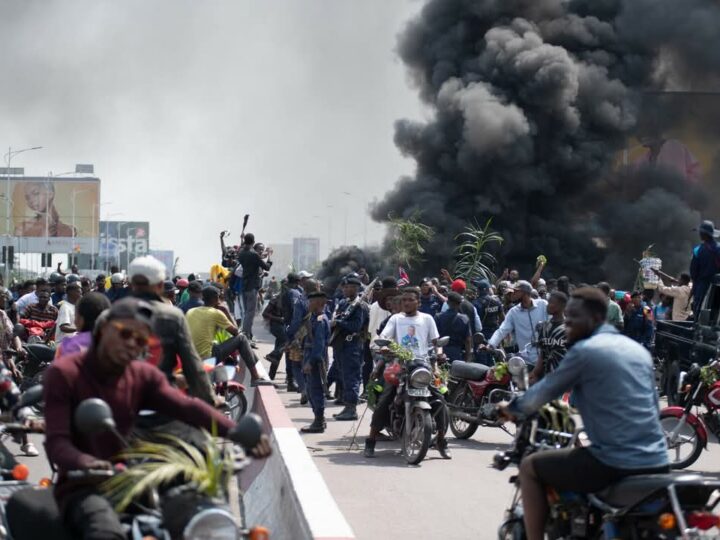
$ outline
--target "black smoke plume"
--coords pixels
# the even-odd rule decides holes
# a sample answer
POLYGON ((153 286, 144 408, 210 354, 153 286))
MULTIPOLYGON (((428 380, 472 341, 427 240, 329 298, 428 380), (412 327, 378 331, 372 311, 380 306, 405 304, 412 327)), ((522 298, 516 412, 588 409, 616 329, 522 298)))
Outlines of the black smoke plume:
POLYGON ((382 267, 380 255, 376 252, 372 251, 364 251, 356 246, 336 248, 330 254, 322 263, 320 269, 317 273, 317 278, 322 281, 323 285, 328 293, 333 293, 339 284, 342 277, 364 268, 371 280, 375 278, 382 267))
POLYGON ((606 276, 628 286, 637 269, 633 262, 650 243, 667 259, 673 272, 686 265, 702 198, 681 174, 651 166, 617 167, 616 158, 644 116, 661 118, 669 113, 645 99, 649 92, 676 89, 678 84, 694 90, 698 80, 712 83, 720 67, 720 6, 709 0, 428 0, 419 14, 400 35, 398 51, 433 118, 425 122, 401 120, 396 123, 395 143, 403 154, 417 161, 417 173, 400 181, 373 210, 374 220, 386 221, 388 215, 407 217, 420 210, 421 220, 436 230, 424 271, 435 272, 452 259, 456 236, 473 218, 482 223, 489 217, 505 239, 499 258, 528 272, 538 254, 546 254, 554 274, 567 274, 576 280, 593 281, 606 276))

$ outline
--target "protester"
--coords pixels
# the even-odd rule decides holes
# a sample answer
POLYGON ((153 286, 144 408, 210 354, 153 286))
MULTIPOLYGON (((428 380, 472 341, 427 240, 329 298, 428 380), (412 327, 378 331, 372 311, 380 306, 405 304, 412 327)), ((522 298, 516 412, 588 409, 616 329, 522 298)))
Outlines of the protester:
POLYGON ((102 273, 98 275, 97 276, 95 280, 95 291, 100 293, 104 293, 107 291, 106 282, 107 284, 106 276, 102 273))
POLYGON ((75 325, 76 313, 76 305, 82 296, 82 290, 79 282, 73 282, 67 286, 65 299, 60 306, 56 324, 55 342, 58 346, 65 338, 76 334, 77 330, 75 325))
POLYGON ((28 306, 21 315, 23 319, 41 322, 56 321, 58 316, 58 309, 50 303, 51 294, 47 289, 43 288, 37 294, 37 302, 28 306))
POLYGON ((168 304, 172 305, 176 305, 178 289, 176 288, 175 283, 171 280, 165 280, 163 284, 163 289, 162 296, 168 304))
POLYGON ((15 308, 18 314, 22 315, 29 305, 38 303, 38 293, 42 291, 46 291, 50 294, 50 286, 47 280, 43 278, 37 278, 35 281, 35 285, 34 289, 29 291, 18 299, 15 304, 15 308))
POLYGON ((59 273, 54 273, 50 275, 49 283, 53 291, 51 294, 51 302, 54 306, 59 307, 61 302, 64 300, 66 292, 67 280, 66 276, 59 273))
POLYGON ((451 363, 456 360, 472 361, 473 355, 473 344, 470 324, 469 319, 466 315, 460 312, 461 304, 463 299, 461 295, 455 292, 450 292, 447 298, 448 309, 436 315, 435 320, 437 327, 440 336, 446 336, 450 338, 449 343, 443 347, 443 351, 451 363))
POLYGON ((255 242, 255 236, 251 233, 247 233, 244 238, 243 245, 237 257, 238 264, 242 266, 243 270, 243 292, 242 297, 244 309, 244 317, 242 323, 242 332, 249 340, 253 340, 253 335, 252 328, 258 304, 258 293, 262 283, 261 272, 270 270, 272 263, 270 260, 263 260, 259 254, 253 249, 255 242))
POLYGON ((287 335, 284 320, 280 293, 271 297, 267 305, 263 311, 262 316, 266 323, 269 331, 275 339, 274 349, 264 357, 270 362, 269 379, 274 380, 287 343, 287 335))
POLYGON ((187 299, 179 306, 182 311, 187 314, 192 309, 204 305, 202 299, 202 291, 203 287, 200 281, 195 280, 195 281, 190 282, 187 288, 187 299))
POLYGON ((431 281, 431 279, 426 277, 421 281, 420 288, 421 294, 419 311, 420 311, 434 317, 439 313, 447 299, 438 293, 436 286, 431 281))
POLYGON ((117 272, 111 275, 110 281, 111 283, 110 289, 106 293, 109 300, 113 303, 126 297, 129 295, 130 291, 125 285, 125 279, 122 273, 117 272))
POLYGON ((624 323, 625 335, 649 349, 652 347, 653 334, 653 323, 652 310, 642 301, 642 292, 636 291, 631 294, 631 303, 626 310, 624 323))
POLYGON ((55 357, 58 358, 67 354, 72 354, 87 351, 91 343, 91 336, 97 320, 103 311, 109 309, 111 305, 105 294, 98 292, 91 292, 82 296, 75 306, 75 318, 74 325, 77 330, 76 334, 64 337, 56 350, 55 357))
POLYGON ((538 359, 534 369, 530 374, 529 379, 532 384, 540 380, 559 366, 567 351, 565 319, 564 312, 568 299, 566 295, 559 291, 555 291, 550 294, 547 307, 548 319, 537 326, 538 359))
MULTIPOLYGON (((691 297, 692 287, 690 274, 684 271, 677 279, 671 278, 671 282, 678 285, 665 286, 663 283, 658 286, 658 292, 673 299, 671 318, 674 321, 686 321, 692 317, 691 305, 692 301, 691 297)), ((662 277, 657 271, 656 273, 662 282, 662 277)))
POLYGON ((624 326, 624 320, 623 311, 620 305, 613 300, 611 286, 606 282, 601 282, 596 286, 608 297, 607 323, 613 326, 620 331, 622 331, 624 326))

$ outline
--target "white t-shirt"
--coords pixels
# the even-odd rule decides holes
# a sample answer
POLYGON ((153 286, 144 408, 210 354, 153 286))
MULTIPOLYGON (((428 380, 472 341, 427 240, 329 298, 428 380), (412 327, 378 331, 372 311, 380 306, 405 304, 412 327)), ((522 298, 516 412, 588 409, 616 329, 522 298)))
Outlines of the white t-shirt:
POLYGON ((389 339, 394 341, 403 347, 413 352, 414 355, 419 358, 424 358, 428 356, 428 352, 432 346, 432 341, 440 337, 433 317, 425 313, 418 312, 413 316, 409 316, 403 313, 394 315, 390 318, 381 335, 382 339, 389 339))
POLYGON ((68 301, 66 299, 60 306, 58 316, 56 322, 56 334, 55 341, 58 345, 65 337, 75 335, 75 332, 71 333, 66 333, 61 330, 60 327, 65 324, 74 326, 75 322, 75 316, 76 310, 75 306, 68 301))

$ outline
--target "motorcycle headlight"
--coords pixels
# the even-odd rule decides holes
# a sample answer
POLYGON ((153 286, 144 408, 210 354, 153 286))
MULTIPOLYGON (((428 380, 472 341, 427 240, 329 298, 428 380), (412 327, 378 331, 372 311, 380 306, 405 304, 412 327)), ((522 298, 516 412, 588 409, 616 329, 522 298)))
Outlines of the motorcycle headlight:
POLYGON ((421 367, 416 369, 411 373, 410 378, 410 385, 415 388, 424 388, 428 386, 432 381, 433 377, 431 372, 427 368, 421 367))
POLYGON ((183 535, 183 540, 239 540, 240 538, 238 527, 232 515, 228 512, 224 510, 216 508, 210 508, 200 512, 193 517, 186 526, 183 535))

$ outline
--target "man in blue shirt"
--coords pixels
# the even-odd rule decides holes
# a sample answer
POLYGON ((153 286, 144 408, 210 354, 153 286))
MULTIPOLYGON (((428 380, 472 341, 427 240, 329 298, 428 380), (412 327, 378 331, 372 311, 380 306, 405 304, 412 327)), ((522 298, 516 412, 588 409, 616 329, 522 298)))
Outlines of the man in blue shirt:
POLYGON ((653 315, 652 311, 642 299, 642 294, 638 291, 634 291, 631 296, 631 305, 629 305, 624 318, 624 333, 629 337, 649 349, 651 348, 654 334, 653 315))
POLYGON ((702 301, 711 283, 713 278, 720 270, 720 247, 715 239, 716 235, 716 231, 713 222, 708 220, 702 222, 698 230, 702 243, 696 246, 693 250, 693 254, 690 267, 690 273, 693 285, 692 293, 693 301, 693 313, 697 319, 702 301))
POLYGON ((455 292, 449 292, 447 300, 448 309, 436 315, 435 318, 439 336, 448 336, 450 340, 443 350, 450 362, 458 360, 472 361, 473 346, 469 318, 464 314, 459 312, 461 303, 463 299, 461 295, 455 292))
POLYGON ((599 491, 627 476, 669 471, 665 438, 659 419, 659 408, 651 355, 641 345, 622 335, 613 327, 606 324, 607 298, 598 288, 582 288, 573 292, 566 311, 567 342, 572 345, 559 367, 517 399, 500 407, 500 413, 509 418, 532 414, 548 402, 571 390, 585 429, 591 442, 589 447, 540 452, 530 455, 520 463, 520 476, 527 540, 543 539, 547 510, 546 488, 550 486, 559 491, 590 493, 599 491))
POLYGON ((300 429, 305 433, 323 433, 326 427, 324 412, 325 407, 326 363, 327 350, 330 334, 330 326, 328 318, 324 313, 324 309, 327 299, 326 295, 322 290, 308 293, 309 308, 311 313, 309 321, 310 328, 303 341, 303 358, 302 367, 306 380, 306 390, 314 415, 313 423, 300 429))
POLYGON ((433 317, 440 312, 446 299, 439 294, 436 287, 432 283, 430 279, 426 277, 421 281, 420 288, 421 294, 419 311, 428 314, 433 317))

